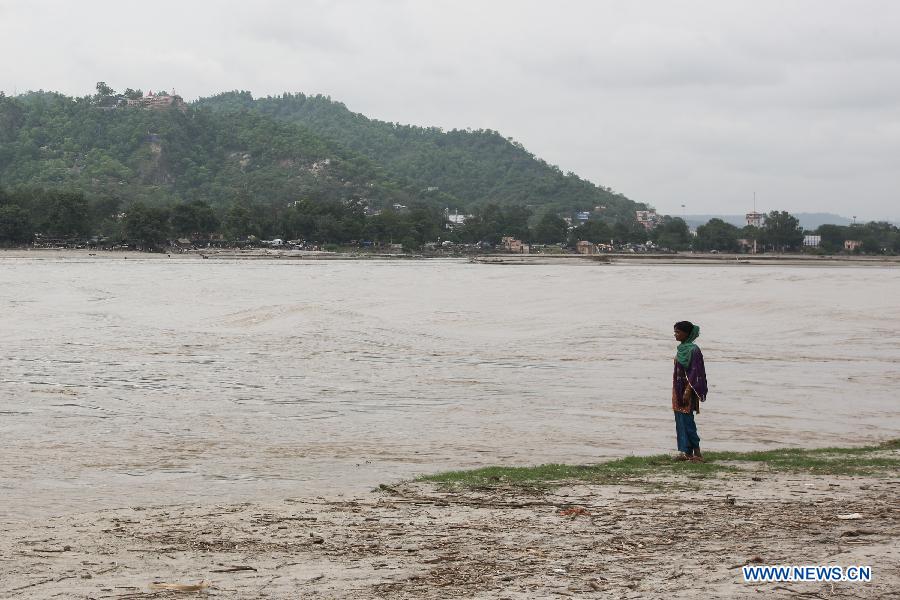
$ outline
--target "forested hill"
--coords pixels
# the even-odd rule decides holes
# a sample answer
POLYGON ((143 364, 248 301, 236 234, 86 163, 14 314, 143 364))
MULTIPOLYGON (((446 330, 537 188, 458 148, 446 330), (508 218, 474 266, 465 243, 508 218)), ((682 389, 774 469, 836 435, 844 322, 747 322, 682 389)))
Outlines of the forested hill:
POLYGON ((527 151, 522 145, 491 130, 453 130, 446 132, 438 128, 426 128, 379 121, 351 111, 343 104, 321 95, 287 94, 254 99, 249 91, 225 93, 199 100, 195 105, 226 113, 249 111, 271 116, 281 121, 299 124, 325 139, 335 142, 346 150, 362 155, 383 168, 392 178, 413 183, 423 194, 438 192, 448 195, 443 201, 459 200, 459 208, 468 209, 490 203, 531 206, 538 212, 548 209, 559 211, 591 210, 598 206, 606 207, 602 212, 608 220, 633 219, 635 208, 642 208, 623 195, 593 184, 571 173, 566 174, 527 151))
POLYGON ((204 110, 168 108, 159 110, 105 106, 103 97, 72 98, 60 94, 39 92, 10 98, 0 95, 0 188, 61 189, 85 193, 89 197, 115 197, 127 204, 137 200, 157 205, 181 201, 205 201, 220 208, 242 200, 266 204, 284 204, 298 199, 321 200, 344 200, 356 196, 385 202, 402 193, 367 159, 340 149, 336 143, 321 138, 305 128, 256 113, 227 113, 204 110))
POLYGON ((469 211, 491 204, 528 206, 535 217, 542 213, 584 211, 604 206, 599 215, 610 221, 633 221, 636 204, 623 196, 566 173, 534 157, 520 145, 491 130, 444 132, 438 129, 405 126, 369 119, 326 97, 296 94, 254 99, 249 92, 229 92, 177 108, 151 109, 126 106, 126 98, 98 85, 98 95, 75 97, 49 92, 35 92, 12 97, 0 96, 0 189, 52 189, 82 192, 89 198, 117 198, 125 206, 137 200, 154 206, 201 200, 220 210, 238 203, 284 207, 299 200, 311 202, 360 201, 375 208, 412 203, 469 211))

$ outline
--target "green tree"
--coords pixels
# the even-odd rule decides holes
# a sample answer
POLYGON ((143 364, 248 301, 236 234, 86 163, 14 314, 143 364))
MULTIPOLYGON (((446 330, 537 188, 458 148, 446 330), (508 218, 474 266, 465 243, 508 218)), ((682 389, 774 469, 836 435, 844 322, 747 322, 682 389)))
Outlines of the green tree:
POLYGON ((341 220, 331 213, 326 213, 315 216, 315 226, 314 239, 322 243, 336 243, 344 241, 345 235, 341 220))
POLYGON ((567 240, 568 226, 565 220, 553 213, 548 212, 543 215, 536 225, 531 237, 535 242, 547 244, 553 244, 567 240))
POLYGON ((164 245, 169 238, 170 230, 170 214, 168 209, 160 207, 151 207, 137 201, 128 208, 124 221, 125 234, 130 241, 138 244, 141 248, 150 250, 164 245))
POLYGON ((88 204, 83 193, 79 192, 55 191, 48 191, 39 197, 37 208, 43 216, 42 222, 40 224, 43 232, 53 237, 62 238, 73 238, 85 236, 90 232, 89 209, 88 204))
POLYGON ((762 238, 765 244, 780 252, 799 249, 803 243, 804 234, 797 218, 785 211, 772 211, 766 216, 762 231, 762 238))
POLYGON ((660 247, 678 251, 689 249, 693 240, 688 226, 682 218, 678 217, 673 218, 666 216, 662 221, 652 232, 651 237, 656 244, 660 247))
POLYGON ((105 220, 117 218, 121 208, 121 199, 116 196, 104 196, 93 197, 88 203, 88 207, 89 218, 92 223, 97 223, 105 220))
POLYGON ((414 244, 412 247, 420 247, 427 242, 437 241, 444 234, 446 221, 442 210, 437 207, 429 206, 424 203, 418 203, 410 208, 406 220, 406 233, 404 237, 407 241, 406 245, 414 244))
POLYGON ((884 254, 893 251, 898 231, 896 227, 887 222, 870 222, 860 227, 853 227, 859 230, 857 238, 862 242, 860 250, 864 253, 869 254, 884 254))
POLYGON ((107 83, 102 81, 97 83, 95 87, 98 95, 102 97, 103 96, 111 96, 115 94, 115 90, 106 84, 107 83))
POLYGON ((233 239, 244 239, 252 235, 259 236, 259 227, 253 220, 250 210, 245 206, 238 204, 234 204, 227 212, 225 218, 225 227, 229 235, 233 239))
POLYGON ((620 220, 613 224, 612 229, 614 236, 614 240, 618 243, 622 243, 643 244, 652 238, 652 234, 641 224, 631 218, 620 220))
POLYGON ((282 228, 285 239, 298 239, 311 240, 315 231, 315 213, 308 202, 298 203, 291 207, 284 213, 282 221, 282 228))
POLYGON ((757 251, 764 251, 763 242, 763 231, 761 228, 751 225, 747 225, 740 229, 740 239, 744 239, 752 245, 755 241, 757 245, 757 251))
POLYGON ((4 245, 13 244, 20 244, 29 242, 33 237, 34 228, 27 210, 13 204, 5 204, 0 203, 0 244, 4 245))
POLYGON ((610 243, 613 237, 613 233, 608 224, 595 218, 580 225, 574 229, 571 236, 570 245, 574 245, 578 241, 586 240, 596 244, 601 243, 606 244, 610 243))
POLYGON ((494 203, 490 203, 474 209, 473 214, 456 233, 456 237, 461 241, 468 242, 485 242, 496 245, 502 237, 510 236, 526 240, 529 236, 528 220, 532 212, 527 207, 513 206, 502 207, 494 203))
POLYGON ((172 209, 171 218, 172 230, 174 234, 180 237, 207 236, 216 231, 219 225, 218 219, 214 211, 206 202, 199 201, 188 203, 182 203, 175 205, 172 209))
POLYGON ((343 238, 339 241, 343 242, 358 241, 363 235, 365 227, 365 208, 358 198, 353 197, 339 204, 336 213, 341 221, 343 238))
POLYGON ((16 140, 21 128, 25 124, 26 118, 26 111, 24 106, 20 102, 13 98, 8 98, 0 91, 0 167, 2 167, 4 154, 8 153, 11 157, 14 149, 7 145, 16 140))
POLYGON ((367 220, 364 236, 375 242, 382 243, 392 243, 396 240, 401 240, 406 234, 406 224, 402 214, 391 208, 382 211, 378 214, 371 217, 367 220))
POLYGON ((829 253, 835 253, 844 250, 844 242, 848 239, 848 227, 834 224, 823 224, 816 230, 816 234, 821 237, 820 246, 823 250, 829 253))
POLYGON ((738 240, 740 232, 739 228, 718 218, 714 218, 709 220, 706 224, 702 225, 697 228, 697 235, 694 241, 694 247, 699 250, 705 251, 714 250, 730 252, 734 252, 738 250, 738 240))

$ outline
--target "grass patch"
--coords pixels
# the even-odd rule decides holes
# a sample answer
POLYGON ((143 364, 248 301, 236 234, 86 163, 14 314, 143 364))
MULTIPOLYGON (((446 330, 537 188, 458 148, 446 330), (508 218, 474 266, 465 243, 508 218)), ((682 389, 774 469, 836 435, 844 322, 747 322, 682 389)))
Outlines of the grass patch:
POLYGON ((649 476, 686 475, 694 479, 713 476, 727 472, 738 472, 748 467, 780 471, 836 475, 900 474, 900 438, 874 446, 848 448, 796 449, 791 448, 749 452, 704 452, 706 463, 675 462, 668 455, 634 456, 591 465, 548 464, 530 467, 506 467, 498 466, 469 470, 453 471, 424 476, 416 480, 471 487, 489 487, 503 485, 528 486, 548 485, 574 481, 589 483, 640 483, 649 476), (739 467, 735 463, 749 463, 739 467))
POLYGON ((710 452, 708 458, 713 461, 737 461, 753 463, 764 463, 767 469, 777 471, 802 472, 827 475, 866 475, 882 473, 900 473, 900 455, 896 452, 900 447, 900 439, 894 439, 878 445, 849 448, 832 447, 817 449, 778 449, 766 451, 746 452, 710 452))
POLYGON ((644 456, 634 456, 592 465, 580 465, 548 464, 530 467, 487 467, 473 470, 453 471, 420 477, 418 481, 424 481, 471 486, 486 486, 502 484, 523 485, 535 485, 574 480, 595 483, 620 483, 633 480, 638 480, 647 475, 661 473, 689 473, 695 477, 706 477, 722 471, 736 471, 733 466, 711 462, 701 463, 675 462, 667 455, 644 456))

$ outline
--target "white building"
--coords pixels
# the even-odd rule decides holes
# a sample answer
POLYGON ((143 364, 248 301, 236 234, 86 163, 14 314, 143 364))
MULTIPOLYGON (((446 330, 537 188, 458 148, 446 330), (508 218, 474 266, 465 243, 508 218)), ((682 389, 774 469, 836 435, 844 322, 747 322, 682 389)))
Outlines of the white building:
POLYGON ((805 235, 803 241, 803 246, 806 247, 818 248, 821 243, 821 235, 805 235))

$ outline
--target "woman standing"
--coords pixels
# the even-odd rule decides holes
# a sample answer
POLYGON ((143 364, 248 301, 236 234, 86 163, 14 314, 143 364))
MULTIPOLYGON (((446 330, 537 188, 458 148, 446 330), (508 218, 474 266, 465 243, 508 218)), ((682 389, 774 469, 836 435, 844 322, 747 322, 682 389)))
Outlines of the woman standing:
POLYGON ((699 347, 693 343, 699 335, 699 327, 688 321, 681 321, 674 324, 674 336, 679 343, 674 363, 672 395, 672 407, 675 415, 677 442, 679 453, 675 460, 703 462, 703 458, 700 449, 700 441, 693 413, 700 411, 700 402, 705 401, 707 393, 707 383, 703 356, 699 347))

